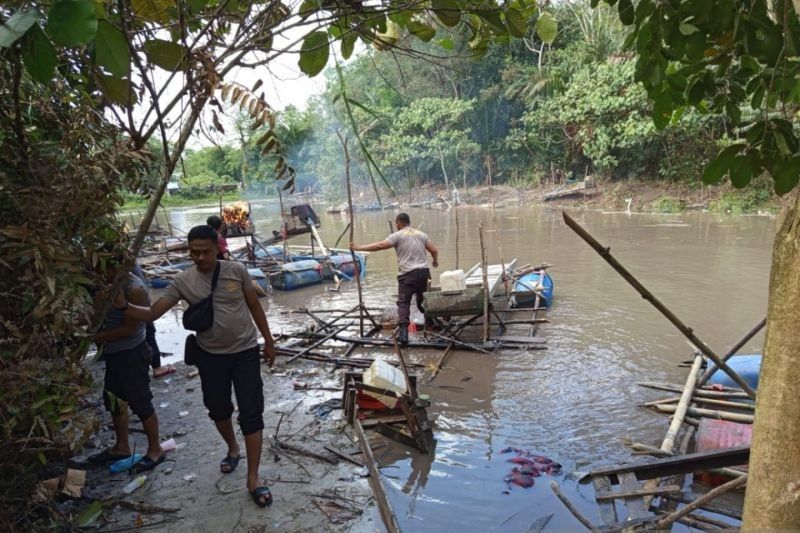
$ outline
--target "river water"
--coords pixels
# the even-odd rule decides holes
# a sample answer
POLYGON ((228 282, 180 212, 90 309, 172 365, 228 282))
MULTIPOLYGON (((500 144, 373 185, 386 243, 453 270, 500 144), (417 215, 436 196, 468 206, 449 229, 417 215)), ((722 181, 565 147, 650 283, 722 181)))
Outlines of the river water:
MULTIPOLYGON (((457 242, 460 267, 466 270, 480 260, 477 227, 484 226, 489 262, 516 258, 519 264, 548 262, 555 286, 555 302, 538 334, 547 339, 547 351, 506 351, 494 357, 478 353, 454 352, 433 384, 419 387, 431 397, 437 445, 433 460, 397 450, 382 458, 384 483, 402 528, 411 531, 440 531, 448 527, 466 531, 526 531, 535 518, 554 513, 547 529, 576 529, 580 526, 550 491, 550 479, 556 479, 578 508, 597 525, 600 521, 591 486, 579 486, 570 473, 631 459, 624 438, 659 446, 668 425, 666 417, 650 413, 637 405, 660 396, 635 384, 640 381, 684 382, 688 370, 677 365, 692 355, 681 334, 565 225, 557 208, 515 207, 500 209, 463 208, 447 211, 409 209, 413 225, 428 233, 440 250, 440 266, 433 275, 456 267, 457 242), (507 446, 529 450, 563 464, 565 476, 540 476, 532 488, 509 487, 502 481, 512 466, 500 451, 507 446)), ((714 349, 721 352, 765 316, 770 258, 775 222, 766 217, 730 217, 707 214, 653 215, 571 210, 570 214, 616 256, 646 286, 714 349)), ((342 308, 357 303, 355 284, 345 284, 338 294, 319 286, 286 293, 277 292, 264 300, 273 332, 299 328, 301 318, 288 312, 300 306, 342 308)), ((364 288, 367 305, 381 307, 394 303, 396 264, 392 250, 370 254, 364 288)), ((379 212, 356 213, 355 240, 361 243, 382 240, 388 232, 387 218, 379 212)), ((157 323, 162 350, 181 353, 183 335, 177 315, 170 314, 157 323)), ((273 202, 253 202, 254 221, 261 234, 279 228, 279 210, 273 202)), ((216 206, 171 210, 171 224, 185 230, 218 211, 216 206)), ((317 205, 322 220, 321 237, 331 247, 347 225, 346 215, 328 215, 317 205)), ((435 362, 439 352, 410 352, 419 363, 435 362)), ((763 338, 759 334, 741 353, 759 353, 763 338)), ((292 244, 308 244, 306 237, 298 237, 292 244)))

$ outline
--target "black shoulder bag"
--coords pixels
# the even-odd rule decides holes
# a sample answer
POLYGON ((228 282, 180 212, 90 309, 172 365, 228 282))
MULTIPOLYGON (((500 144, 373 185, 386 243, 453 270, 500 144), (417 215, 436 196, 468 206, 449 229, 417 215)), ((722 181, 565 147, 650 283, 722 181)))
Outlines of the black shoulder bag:
MULTIPOLYGON (((190 330, 198 332, 206 331, 212 327, 214 322, 214 317, 213 294, 216 288, 220 269, 220 263, 218 260, 212 277, 211 290, 211 294, 202 300, 189 306, 185 311, 182 319, 184 328, 190 330)), ((187 337, 185 345, 184 362, 188 365, 196 365, 196 352, 200 349, 197 343, 195 335, 192 334, 187 337)))

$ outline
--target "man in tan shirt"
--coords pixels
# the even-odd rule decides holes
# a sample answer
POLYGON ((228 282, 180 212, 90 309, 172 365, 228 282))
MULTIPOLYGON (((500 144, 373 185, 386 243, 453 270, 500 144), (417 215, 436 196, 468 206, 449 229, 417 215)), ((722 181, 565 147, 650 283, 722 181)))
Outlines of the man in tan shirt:
POLYGON ((438 249, 433 244, 428 235, 410 226, 410 217, 405 213, 400 213, 396 218, 395 224, 398 231, 388 236, 385 240, 365 245, 349 244, 352 251, 377 251, 394 248, 397 255, 399 275, 398 280, 398 330, 397 341, 402 344, 408 344, 408 328, 410 321, 410 306, 412 298, 416 295, 417 307, 424 315, 423 300, 431 276, 428 263, 427 254, 431 254, 433 267, 438 267, 438 249))
POLYGON ((155 321, 182 300, 194 305, 212 294, 212 278, 219 267, 217 285, 213 292, 213 325, 207 330, 197 332, 196 362, 200 375, 204 404, 228 448, 226 456, 220 463, 220 469, 225 475, 234 471, 240 459, 240 452, 231 419, 234 410, 231 398, 231 389, 235 390, 239 411, 238 421, 244 436, 247 460, 247 487, 255 503, 262 508, 272 503, 272 497, 269 488, 261 484, 257 476, 262 448, 263 415, 264 403, 256 326, 264 339, 263 359, 271 366, 274 362, 275 348, 264 311, 259 302, 246 268, 238 262, 218 260, 217 233, 209 226, 195 226, 188 234, 190 255, 195 265, 176 276, 161 298, 150 307, 141 307, 119 300, 115 302, 115 309, 124 310, 125 315, 143 321, 155 321))

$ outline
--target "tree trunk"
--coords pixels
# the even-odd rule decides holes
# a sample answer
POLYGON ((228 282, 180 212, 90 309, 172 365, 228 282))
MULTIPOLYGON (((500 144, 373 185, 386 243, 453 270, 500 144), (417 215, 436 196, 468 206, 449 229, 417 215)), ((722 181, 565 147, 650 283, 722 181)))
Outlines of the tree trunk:
POLYGON ((449 191, 449 181, 445 166, 444 155, 442 150, 440 148, 439 152, 439 156, 441 167, 443 173, 445 184, 445 189, 449 191))
POLYGON ((800 331, 797 324, 800 307, 800 191, 796 191, 775 238, 770 279, 768 311, 763 356, 761 367, 748 480, 742 529, 797 529, 800 525, 800 410, 797 406, 798 386, 800 382, 800 331))

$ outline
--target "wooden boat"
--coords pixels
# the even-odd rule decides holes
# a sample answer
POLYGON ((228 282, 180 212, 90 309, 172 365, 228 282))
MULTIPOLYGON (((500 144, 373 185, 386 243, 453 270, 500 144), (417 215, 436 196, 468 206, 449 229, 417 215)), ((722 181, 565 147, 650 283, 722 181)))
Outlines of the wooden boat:
MULTIPOLYGON (((484 301, 483 280, 483 271, 480 264, 477 264, 465 274, 466 289, 459 294, 444 294, 440 291, 433 291, 426 292, 424 305, 427 316, 438 317, 473 315, 480 314, 483 310, 484 301)), ((503 277, 504 272, 510 272, 516 263, 516 258, 509 263, 488 265, 487 272, 488 295, 491 303, 497 303, 502 306, 507 299, 503 277)))
POLYGON ((512 294, 513 298, 512 307, 550 307, 553 297, 553 281, 551 276, 542 268, 523 274, 515 280, 512 294), (537 295, 539 299, 537 306, 537 295))

